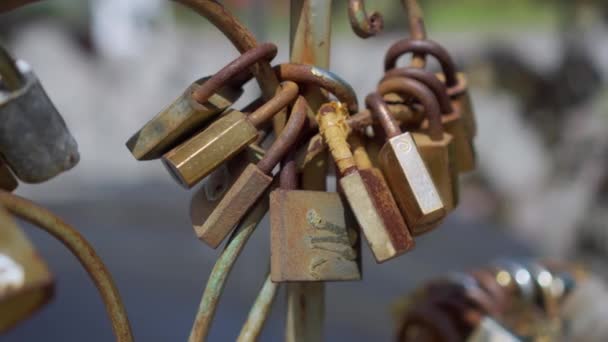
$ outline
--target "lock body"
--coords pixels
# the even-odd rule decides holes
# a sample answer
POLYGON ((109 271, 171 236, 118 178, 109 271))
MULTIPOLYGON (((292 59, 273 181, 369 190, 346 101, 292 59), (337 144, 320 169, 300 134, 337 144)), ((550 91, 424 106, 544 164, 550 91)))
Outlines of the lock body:
POLYGON ((257 138, 258 133, 256 127, 249 122, 245 114, 235 110, 231 110, 222 117, 210 124, 207 128, 180 145, 165 154, 162 159, 164 164, 178 183, 187 188, 191 188, 227 160, 232 158, 257 138))
POLYGON ((7 331, 21 321, 27 318, 51 299, 53 292, 53 279, 45 264, 36 252, 31 244, 4 208, 0 208, 0 223, 2 227, 0 231, 0 333, 7 331))
POLYGON ((64 120, 47 95, 40 82, 27 65, 21 61, 16 63, 23 78, 23 85, 18 89, 11 92, 4 91, 0 81, 0 149, 5 161, 18 179, 27 183, 40 183, 74 167, 79 162, 79 156, 77 144, 67 127, 64 120))
MULTIPOLYGON (((458 112, 463 122, 466 133, 470 140, 477 136, 477 126, 474 109, 468 90, 468 81, 466 75, 460 71, 456 76, 458 83, 456 86, 448 88, 448 94, 452 101, 452 106, 456 112, 458 112)), ((437 76, 440 80, 445 81, 445 75, 441 73, 437 74, 437 76)))
POLYGON ((357 280, 361 279, 360 258, 360 244, 356 230, 352 229, 353 222, 340 197, 337 193, 297 190, 287 190, 277 189, 270 194, 271 256, 271 277, 273 282, 281 282, 294 281, 302 282, 309 281, 336 281, 357 280))
POLYGON ((378 263, 386 261, 402 254, 411 249, 414 245, 413 239, 384 178, 378 169, 371 168, 348 174, 340 179, 340 184, 343 192, 378 263))
POLYGON ((415 235, 431 230, 440 224, 446 214, 446 209, 420 154, 411 133, 404 133, 388 140, 381 150, 379 156, 379 163, 403 216, 411 231, 415 235))
POLYGON ((136 159, 141 160, 157 159, 202 127, 205 123, 231 106, 242 95, 243 89, 228 86, 222 87, 218 93, 212 95, 207 102, 203 104, 199 103, 192 98, 193 92, 209 78, 205 78, 194 83, 181 95, 177 99, 148 122, 127 141, 126 145, 136 159))
POLYGON ((241 219, 272 183, 273 178, 260 171, 255 164, 249 164, 226 193, 213 211, 201 226, 196 226, 195 229, 198 238, 213 248, 216 248, 226 237, 238 223, 241 219))
POLYGON ((11 192, 15 190, 18 186, 18 183, 8 166, 1 160, 0 161, 0 189, 2 189, 11 192))
MULTIPOLYGON (((472 141, 469 137, 465 129, 464 123, 458 111, 454 111, 451 113, 442 115, 442 124, 445 131, 453 137, 453 142, 456 155, 455 161, 458 172, 463 173, 474 171, 476 167, 476 155, 472 141)), ((428 120, 425 120, 420 127, 424 130, 428 130, 428 120)))
POLYGON ((455 147, 452 136, 446 133, 443 134, 443 140, 433 141, 428 135, 421 133, 413 133, 412 135, 420 153, 437 189, 447 211, 449 212, 453 210, 457 207, 459 199, 458 172, 455 162, 455 147))

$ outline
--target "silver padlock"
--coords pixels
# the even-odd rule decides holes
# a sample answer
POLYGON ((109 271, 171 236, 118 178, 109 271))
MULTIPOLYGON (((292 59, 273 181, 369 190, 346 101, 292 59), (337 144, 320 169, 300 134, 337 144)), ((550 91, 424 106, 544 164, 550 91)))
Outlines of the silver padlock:
POLYGON ((15 61, 4 48, 0 45, 0 152, 6 162, 17 178, 26 183, 40 183, 52 178, 62 172, 70 169, 78 163, 79 157, 77 143, 69 131, 63 119, 45 92, 40 82, 33 72, 28 64, 22 61, 15 61))

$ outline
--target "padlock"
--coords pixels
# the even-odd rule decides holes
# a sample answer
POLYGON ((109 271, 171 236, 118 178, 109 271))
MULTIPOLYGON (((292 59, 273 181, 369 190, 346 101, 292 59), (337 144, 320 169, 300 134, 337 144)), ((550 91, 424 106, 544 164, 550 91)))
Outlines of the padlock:
MULTIPOLYGON (((458 206, 459 196, 458 171, 456 164, 457 152, 453 137, 449 134, 444 132, 441 113, 425 110, 430 129, 423 131, 416 131, 412 134, 425 163, 439 192, 448 213, 458 206)), ((412 75, 423 73, 430 77, 420 77, 412 78, 428 86, 429 90, 432 90, 442 112, 450 114, 452 108, 444 86, 434 75, 421 69, 414 69, 412 75)), ((378 90, 381 94, 396 93, 407 98, 411 96, 409 80, 402 77, 391 77, 380 83, 378 90)), ((376 103, 376 106, 382 106, 382 103, 376 103)))
MULTIPOLYGON (((361 279, 360 260, 360 244, 357 231, 353 229, 354 221, 338 193, 318 191, 298 190, 298 178, 296 164, 291 153, 292 158, 287 158, 282 167, 280 175, 280 188, 270 193, 271 260, 271 278, 273 282, 301 281, 336 281, 357 280, 361 279)), ((306 112, 304 101, 298 101, 293 110, 306 112)))
POLYGON ((188 87, 184 93, 147 123, 127 141, 126 145, 136 159, 141 160, 157 159, 201 128, 211 119, 225 110, 235 102, 243 94, 242 85, 250 79, 252 75, 246 70, 256 63, 265 60, 270 60, 276 56, 277 49, 275 45, 266 43, 257 46, 245 52, 212 76, 198 80, 188 87))
POLYGON ((5 208, 0 207, 0 329, 0 333, 3 333, 31 315, 49 301, 52 296, 54 287, 53 278, 46 265, 37 253, 25 235, 16 224, 5 208))
POLYGON ((348 140, 350 144, 356 166, 381 221, 373 225, 378 228, 372 230, 368 229, 363 231, 377 262, 380 263, 400 255, 410 250, 414 247, 414 241, 384 177, 381 171, 373 166, 364 144, 363 139, 357 132, 352 132, 348 140))
POLYGON ((267 151, 260 161, 256 164, 248 164, 244 170, 223 197, 216 207, 202 225, 195 227, 198 238, 215 249, 224 239, 258 199, 266 190, 273 180, 272 171, 282 158, 295 144, 306 122, 306 112, 293 111, 283 130, 267 151))
MULTIPOLYGON (((438 226, 447 214, 446 208, 431 175, 426 166, 412 134, 408 132, 403 133, 388 111, 380 95, 372 92, 366 99, 366 104, 380 123, 388 140, 380 151, 378 158, 379 165, 385 176, 400 209, 413 235, 418 235, 428 231, 438 226)), ((422 103, 426 111, 439 112, 438 104, 434 99, 431 91, 418 81, 402 79, 407 83, 410 93, 422 103)))
POLYGON ((15 190, 18 186, 18 182, 17 181, 13 175, 9 167, 0 159, 0 189, 2 189, 11 192, 15 190))
POLYGON ((299 90, 297 85, 292 82, 284 82, 273 98, 248 116, 236 110, 230 110, 203 130, 191 138, 165 154, 162 159, 163 163, 177 182, 188 189, 192 187, 226 161, 232 158, 241 151, 258 137, 258 127, 270 119, 295 99, 299 90))
POLYGON ((26 183, 40 183, 74 167, 79 162, 79 156, 77 144, 68 129, 64 121, 45 92, 40 82, 26 63, 22 61, 15 62, 5 49, 0 46, 0 151, 4 160, 17 178, 26 183))
POLYGON ((467 135, 472 140, 477 134, 477 128, 474 111, 468 90, 468 81, 465 74, 457 71, 455 64, 448 51, 442 46, 436 42, 429 40, 422 40, 404 39, 393 44, 389 49, 385 57, 385 71, 388 75, 392 70, 396 70, 397 61, 402 55, 407 53, 424 54, 429 54, 437 59, 441 66, 443 72, 439 77, 444 79, 448 89, 448 94, 452 98, 454 109, 462 118, 467 135))

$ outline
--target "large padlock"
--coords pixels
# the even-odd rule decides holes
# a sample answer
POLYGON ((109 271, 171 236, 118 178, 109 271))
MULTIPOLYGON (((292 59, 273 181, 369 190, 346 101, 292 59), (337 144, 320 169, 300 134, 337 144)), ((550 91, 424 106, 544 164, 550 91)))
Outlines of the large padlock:
POLYGON ((12 172, 8 166, 0 159, 0 189, 2 189, 11 192, 15 190, 18 186, 18 183, 12 172))
POLYGON ((31 69, 29 65, 22 61, 16 62, 1 45, 0 48, 0 151, 5 161, 18 179, 27 183, 39 183, 54 177, 60 173, 70 169, 78 163, 79 157, 77 144, 67 127, 63 119, 45 92, 40 82, 31 69))
POLYGON ((360 242, 350 213, 345 207, 339 194, 330 192, 298 190, 297 169, 294 160, 287 160, 282 167, 280 177, 281 187, 270 194, 271 258, 271 277, 273 282, 300 281, 336 281, 357 280, 361 279, 360 260, 360 242))
MULTIPOLYGON (((445 205, 419 150, 412 134, 408 132, 403 134, 399 126, 390 114, 386 106, 376 105, 384 103, 380 94, 368 96, 366 103, 381 125, 388 140, 379 152, 378 162, 385 176, 403 216, 413 235, 421 234, 438 226, 446 216, 447 212, 445 205)), ((437 101, 432 101, 434 94, 423 85, 413 80, 408 80, 409 84, 414 86, 411 93, 420 101, 424 103, 427 111, 439 112, 437 101)))
MULTIPOLYGON (((460 95, 452 97, 453 112, 442 115, 442 122, 445 130, 453 136, 457 157, 456 161, 459 172, 468 172, 474 170, 476 166, 476 156, 473 144, 473 139, 476 133, 476 126, 470 100, 466 88, 466 79, 463 74, 457 74, 454 64, 448 52, 436 43, 426 40, 403 40, 392 46, 386 56, 385 63, 386 77, 403 76, 404 71, 400 68, 394 68, 398 57, 408 52, 429 54, 436 57, 442 67, 443 73, 439 77, 445 79, 445 82, 448 87, 448 94, 458 94, 460 95), (464 93, 459 90, 465 89, 464 93)), ((422 126, 428 128, 428 121, 425 120, 422 126)))
MULTIPOLYGON (((425 110, 429 129, 424 131, 415 131, 413 135, 414 139, 437 188, 448 212, 457 208, 459 197, 458 170, 456 164, 457 153, 453 137, 449 134, 444 132, 441 113, 425 110)), ((426 73, 430 78, 417 78, 420 82, 425 84, 434 94, 434 99, 426 99, 426 101, 437 101, 442 112, 450 114, 452 108, 444 86, 433 74, 420 69, 414 69, 415 73, 426 73)), ((412 83, 410 79, 394 77, 381 82, 378 89, 381 94, 396 93, 405 97, 411 97, 411 91, 412 83)), ((383 106, 382 102, 375 105, 383 106)))
POLYGON ((46 265, 37 253, 25 235, 16 224, 5 208, 0 207, 0 327, 0 333, 7 331, 42 307, 52 297, 54 286, 53 278, 46 265))
POLYGON ((200 129, 211 119, 225 110, 235 102, 243 94, 242 85, 252 77, 247 69, 259 61, 272 59, 276 55, 277 49, 274 44, 261 44, 247 51, 231 62, 212 76, 198 80, 188 87, 184 93, 147 123, 127 141, 126 145, 136 159, 141 160, 157 159, 200 129))
MULTIPOLYGON (((272 174, 273 169, 290 149, 294 148, 299 136, 307 121, 306 112, 293 110, 283 130, 266 152, 260 161, 256 164, 249 163, 240 175, 225 194, 216 207, 202 225, 194 227, 199 238, 211 247, 216 248, 224 239, 271 184, 273 179, 272 174)), ((303 102, 303 97, 298 99, 303 102)))
POLYGON ((331 102, 322 105, 318 112, 317 117, 320 132, 323 136, 334 160, 340 177, 339 185, 377 261, 382 262, 401 254, 413 247, 413 241, 409 231, 401 215, 390 208, 390 204, 394 200, 389 193, 380 193, 389 189, 382 186, 382 180, 375 176, 371 170, 362 172, 357 166, 353 155, 347 142, 349 130, 346 120, 348 115, 345 107, 341 103, 331 102))
POLYGON ((177 182, 185 187, 190 188, 196 184, 226 161, 234 157, 258 137, 258 127, 265 123, 295 99, 299 90, 297 84, 290 82, 283 82, 275 97, 249 115, 235 110, 230 110, 203 130, 165 154, 162 159, 163 163, 177 182))

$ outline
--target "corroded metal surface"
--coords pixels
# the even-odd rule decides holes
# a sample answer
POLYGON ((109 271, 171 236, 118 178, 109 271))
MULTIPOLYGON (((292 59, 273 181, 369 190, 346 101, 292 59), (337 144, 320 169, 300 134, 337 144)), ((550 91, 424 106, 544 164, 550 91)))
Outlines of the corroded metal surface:
POLYGON ((249 313, 247 320, 242 329, 237 339, 238 342, 254 342, 258 340, 265 322, 269 315, 272 305, 274 302, 279 285, 273 282, 272 281, 270 275, 267 275, 263 285, 249 313))
POLYGON ((373 36, 382 31, 384 24, 382 15, 378 12, 372 12, 369 16, 365 8, 365 4, 364 0, 349 0, 348 5, 348 13, 351 26, 354 32, 361 38, 368 38, 373 36))

